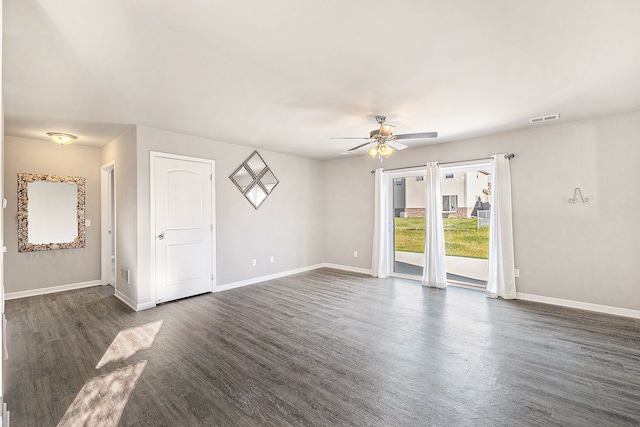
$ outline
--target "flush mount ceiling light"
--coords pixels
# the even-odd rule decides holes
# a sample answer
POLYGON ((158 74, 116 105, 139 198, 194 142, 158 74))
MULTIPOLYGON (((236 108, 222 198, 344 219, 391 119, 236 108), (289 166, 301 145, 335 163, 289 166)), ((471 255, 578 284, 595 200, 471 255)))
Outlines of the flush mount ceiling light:
POLYGON ((61 145, 68 145, 72 143, 76 138, 77 140, 77 136, 69 134, 54 132, 48 132, 47 134, 51 139, 54 143, 61 145))

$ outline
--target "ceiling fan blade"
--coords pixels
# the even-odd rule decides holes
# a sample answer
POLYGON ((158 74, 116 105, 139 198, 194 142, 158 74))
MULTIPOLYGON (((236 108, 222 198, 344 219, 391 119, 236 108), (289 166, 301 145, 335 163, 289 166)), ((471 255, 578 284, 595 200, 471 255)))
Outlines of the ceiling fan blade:
POLYGON ((353 139, 368 140, 372 138, 362 137, 332 137, 329 139, 353 139))
POLYGON ((353 151, 370 144, 376 141, 369 141, 365 143, 352 148, 347 151, 353 151))
POLYGON ((395 135, 396 140, 397 139, 412 139, 431 138, 437 138, 439 133, 435 132, 425 132, 423 133, 419 133, 405 134, 395 135))
POLYGON ((399 142, 392 140, 390 140, 386 142, 386 144, 397 150, 402 150, 406 148, 408 148, 409 147, 399 142))

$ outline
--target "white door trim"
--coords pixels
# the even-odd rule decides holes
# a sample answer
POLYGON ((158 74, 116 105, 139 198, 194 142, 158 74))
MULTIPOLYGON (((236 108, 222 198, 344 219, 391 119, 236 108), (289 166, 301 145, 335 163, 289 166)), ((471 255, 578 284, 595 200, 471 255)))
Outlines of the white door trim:
MULTIPOLYGON (((111 235, 109 234, 110 224, 110 215, 109 208, 111 207, 110 180, 110 174, 113 173, 113 187, 111 190, 113 193, 113 212, 116 213, 116 177, 115 173, 116 169, 116 163, 115 160, 101 166, 101 262, 101 282, 103 286, 109 283, 109 272, 112 264, 111 255, 111 235)), ((116 218, 114 214, 113 222, 114 226, 112 231, 113 236, 115 260, 113 261, 115 266, 112 286, 117 290, 117 268, 116 231, 116 218)))
POLYGON ((156 226, 156 214, 155 209, 156 199, 155 176, 155 162, 156 158, 163 158, 203 163, 210 164, 212 173, 211 197, 212 204, 211 215, 211 225, 212 223, 211 238, 212 246, 211 248, 213 280, 212 285, 212 292, 215 292, 217 280, 216 257, 216 245, 215 198, 215 160, 153 151, 150 151, 150 222, 150 228, 149 232, 150 240, 150 271, 151 293, 151 301, 157 305, 156 278, 156 238, 155 234, 156 226))

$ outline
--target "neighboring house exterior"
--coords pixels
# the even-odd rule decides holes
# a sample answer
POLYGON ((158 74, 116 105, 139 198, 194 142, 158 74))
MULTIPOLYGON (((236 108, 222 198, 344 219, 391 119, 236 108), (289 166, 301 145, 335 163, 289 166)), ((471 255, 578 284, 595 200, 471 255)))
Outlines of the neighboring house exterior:
MULTIPOLYGON (((489 198, 491 186, 489 172, 483 170, 445 174, 441 174, 441 192, 443 200, 443 212, 444 216, 456 218, 471 218, 476 202, 480 201, 481 205, 480 210, 489 210, 489 198)), ((423 176, 416 177, 398 178, 394 179, 394 213, 396 217, 402 216, 411 217, 425 217, 425 182, 423 176)))

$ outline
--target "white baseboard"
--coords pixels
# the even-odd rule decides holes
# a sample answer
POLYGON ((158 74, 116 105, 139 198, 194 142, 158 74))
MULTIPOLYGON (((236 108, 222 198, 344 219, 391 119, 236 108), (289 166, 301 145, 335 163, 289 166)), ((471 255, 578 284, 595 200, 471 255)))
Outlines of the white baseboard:
POLYGON ((331 268, 336 269, 352 272, 360 273, 364 274, 371 275, 371 269, 367 269, 355 267, 340 265, 328 263, 324 263, 322 266, 327 268, 331 268))
MULTIPOLYGON (((517 299, 554 305, 591 311, 615 315, 640 319, 640 310, 636 310, 563 299, 517 292, 517 299)), ((328 263, 323 263, 296 269, 217 286, 213 292, 219 292, 263 282, 317 269, 323 267, 371 275, 371 271, 367 269, 328 263)), ((83 282, 24 291, 5 293, 5 300, 9 300, 47 294, 102 285, 101 279, 83 282)), ((137 303, 116 289, 115 296, 136 312, 157 306, 153 302, 137 303)))
POLYGON ((555 298, 523 293, 517 292, 517 299, 554 305, 585 310, 609 314, 635 318, 640 318, 640 310, 635 310, 622 308, 590 303, 555 298))
POLYGON ((322 263, 314 265, 264 276, 254 278, 230 283, 223 285, 216 286, 214 292, 219 292, 250 285, 280 278, 313 270, 321 268, 332 268, 347 271, 370 275, 371 271, 367 269, 353 267, 326 263, 322 263))
POLYGON ((156 307, 156 304, 151 302, 140 303, 136 303, 126 295, 116 290, 115 296, 119 299, 129 307, 135 311, 140 311, 156 307))
POLYGON ((311 265, 307 267, 297 268, 293 270, 289 270, 278 273, 270 274, 266 276, 254 277, 253 279, 241 280, 237 282, 228 283, 225 285, 216 286, 214 292, 226 291, 244 286, 252 285, 270 280, 278 279, 282 277, 290 276, 294 274, 302 273, 324 267, 329 268, 334 268, 338 270, 350 271, 354 273, 359 273, 371 275, 371 270, 364 268, 351 267, 344 265, 323 263, 321 264, 311 265))
POLYGON ((156 307, 157 304, 152 302, 145 302, 143 303, 138 303, 136 307, 136 311, 140 311, 145 310, 156 307))
POLYGON ((128 306, 135 311, 137 311, 137 305, 134 301, 124 294, 116 289, 114 296, 120 300, 128 306))
POLYGON ((305 267, 273 274, 249 279, 216 286, 213 292, 219 292, 263 282, 266 281, 284 277, 300 273, 305 272, 324 267, 324 263, 305 267))
POLYGON ((92 281, 82 282, 64 285, 50 287, 30 290, 26 291, 11 292, 5 294, 5 300, 9 300, 41 295, 72 290, 96 286, 101 286, 102 283, 101 280, 94 280, 92 281))

